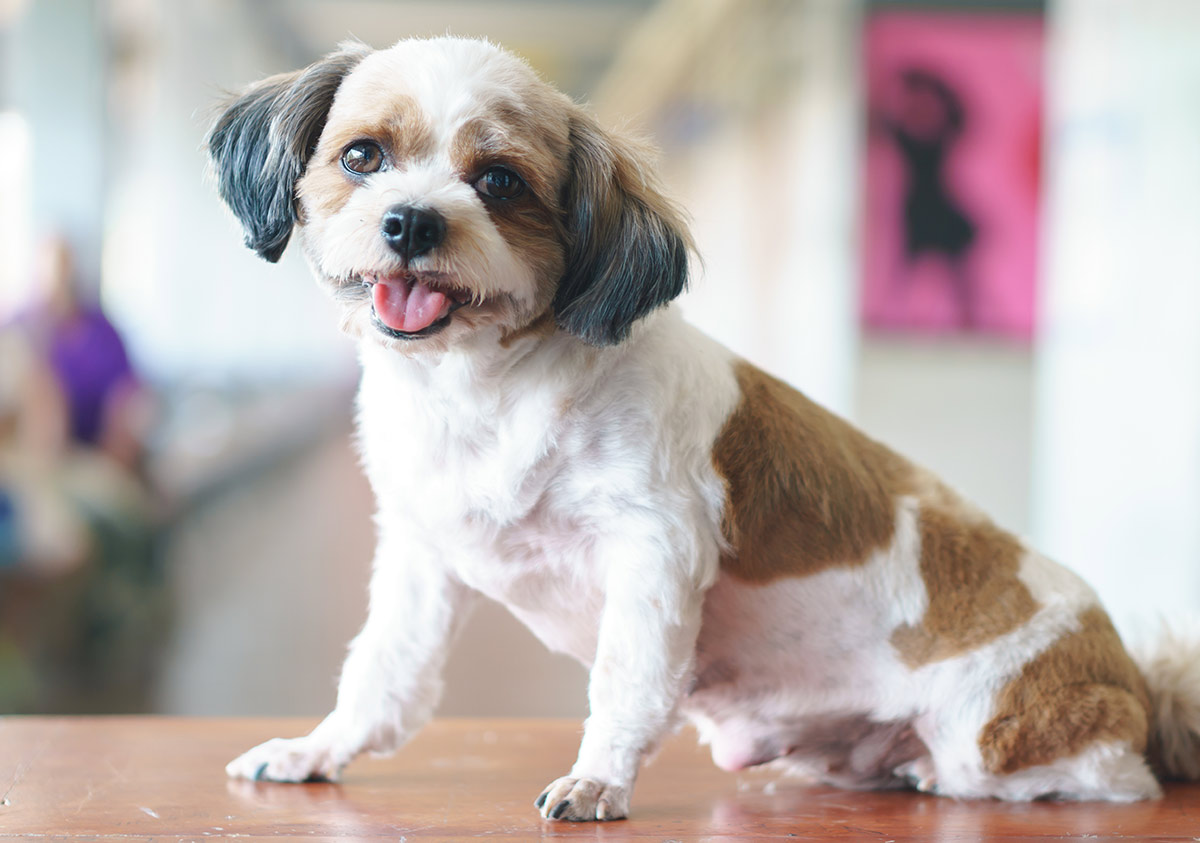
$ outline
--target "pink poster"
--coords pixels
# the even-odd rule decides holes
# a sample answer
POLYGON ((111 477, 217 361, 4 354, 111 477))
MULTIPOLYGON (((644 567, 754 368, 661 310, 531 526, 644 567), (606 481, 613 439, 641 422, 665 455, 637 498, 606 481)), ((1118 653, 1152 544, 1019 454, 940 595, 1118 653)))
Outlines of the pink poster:
POLYGON ((866 22, 863 50, 869 114, 866 159, 862 309, 867 328, 932 333, 969 332, 1028 339, 1034 331, 1039 218, 1043 24, 1039 15, 1023 14, 921 12, 873 13, 866 22))

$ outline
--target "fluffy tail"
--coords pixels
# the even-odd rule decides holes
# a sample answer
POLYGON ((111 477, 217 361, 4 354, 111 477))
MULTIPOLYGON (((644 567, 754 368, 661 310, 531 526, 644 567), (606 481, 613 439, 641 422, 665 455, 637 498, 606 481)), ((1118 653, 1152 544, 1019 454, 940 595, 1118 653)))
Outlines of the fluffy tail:
POLYGON ((1148 685, 1153 723, 1148 755, 1152 765, 1163 778, 1200 780, 1200 623, 1194 623, 1187 629, 1173 628, 1164 623, 1156 641, 1134 653, 1135 660, 1142 671, 1148 685))

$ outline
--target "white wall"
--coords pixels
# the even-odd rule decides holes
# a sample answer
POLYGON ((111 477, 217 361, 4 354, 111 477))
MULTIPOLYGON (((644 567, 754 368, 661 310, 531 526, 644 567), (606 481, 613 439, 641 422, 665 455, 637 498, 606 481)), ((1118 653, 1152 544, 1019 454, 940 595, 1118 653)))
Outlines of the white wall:
POLYGON ((1044 548, 1085 575, 1097 588, 1120 626, 1161 610, 1169 614, 1200 609, 1200 63, 1200 5, 1192 0, 1061 0, 1052 10, 1047 172, 1048 182, 1045 326, 1038 349, 1034 532, 1044 548))
MULTIPOLYGON (((27 235, 58 231, 68 235, 78 252, 85 282, 94 286, 99 280, 97 272, 86 273, 87 269, 98 265, 104 208, 104 192, 109 172, 104 128, 106 124, 105 74, 107 45, 101 36, 102 28, 96 3, 85 0, 41 0, 26 5, 24 14, 16 19, 9 41, 12 51, 3 69, 11 76, 5 81, 13 107, 19 114, 25 130, 11 134, 13 146, 1 152, 7 157, 24 153, 17 165, 28 173, 23 185, 29 190, 25 211, 30 219, 20 221, 27 235)), ((28 291, 29 241, 17 247, 14 284, 23 293, 28 291)))
POLYGON ((801 14, 787 13, 777 24, 795 33, 795 65, 804 71, 790 79, 764 82, 769 107, 747 119, 732 119, 680 159, 668 149, 670 183, 694 221, 692 228, 702 265, 689 293, 681 300, 687 318, 743 356, 807 392, 811 397, 843 415, 851 412, 857 339, 857 215, 859 152, 859 94, 857 88, 857 48, 858 4, 832 0, 808 0, 801 14))
POLYGON ((1031 524, 1030 499, 1034 362, 1032 350, 1021 344, 945 338, 933 340, 865 338, 860 348, 856 382, 854 422, 869 434, 939 475, 952 487, 983 508, 1000 525, 1021 535, 1029 535, 1031 524))

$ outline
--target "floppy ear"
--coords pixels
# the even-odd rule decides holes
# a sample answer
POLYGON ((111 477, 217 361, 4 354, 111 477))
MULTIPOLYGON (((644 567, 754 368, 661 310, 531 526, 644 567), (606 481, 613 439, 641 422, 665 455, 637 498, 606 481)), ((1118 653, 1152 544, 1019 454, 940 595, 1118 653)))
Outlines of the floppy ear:
POLYGON ((567 269, 556 294, 554 305, 558 325, 594 345, 616 344, 625 338, 634 322, 679 295, 686 286, 690 238, 678 212, 665 197, 650 170, 647 151, 601 130, 592 118, 581 113, 573 117, 570 130, 571 160, 564 204, 568 242, 567 269))
POLYGON ((317 143, 335 95, 344 77, 371 51, 364 44, 350 43, 303 70, 273 76, 253 85, 228 103, 205 139, 210 161, 216 176, 219 194, 243 225, 246 245, 268 261, 277 262, 284 251, 296 220, 294 189, 317 143))

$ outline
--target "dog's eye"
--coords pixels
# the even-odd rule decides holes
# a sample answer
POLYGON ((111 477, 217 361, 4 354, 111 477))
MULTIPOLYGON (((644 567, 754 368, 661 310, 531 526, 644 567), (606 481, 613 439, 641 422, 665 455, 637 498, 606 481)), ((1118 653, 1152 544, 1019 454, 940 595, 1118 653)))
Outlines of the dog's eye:
POLYGON ((342 155, 341 160, 343 167, 356 174, 367 174, 376 172, 381 168, 383 161, 383 153, 378 144, 370 141, 359 141, 346 148, 342 155))
POLYGON ((516 198, 525 190, 525 184, 517 174, 508 168, 497 166, 489 169, 475 182, 474 187, 479 193, 492 198, 506 200, 516 198))

